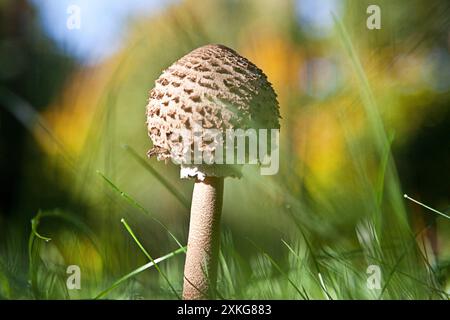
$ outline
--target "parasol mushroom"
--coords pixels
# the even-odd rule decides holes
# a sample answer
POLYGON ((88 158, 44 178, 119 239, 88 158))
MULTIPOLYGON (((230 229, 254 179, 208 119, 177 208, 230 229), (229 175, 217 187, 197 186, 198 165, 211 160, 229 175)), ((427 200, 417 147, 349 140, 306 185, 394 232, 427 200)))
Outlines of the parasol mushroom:
POLYGON ((184 274, 183 299, 206 299, 215 297, 220 237, 220 225, 225 177, 241 177, 240 169, 242 165, 223 164, 223 155, 220 151, 217 136, 213 139, 215 143, 208 143, 207 130, 215 130, 221 132, 232 129, 278 129, 280 116, 276 95, 265 74, 252 63, 231 49, 222 45, 207 45, 194 50, 177 61, 164 71, 155 83, 155 87, 151 90, 147 108, 147 125, 149 134, 154 146, 149 152, 149 156, 156 156, 158 160, 171 160, 181 165, 180 177, 195 179, 192 200, 189 232, 184 274), (204 162, 186 161, 198 149, 202 152, 204 162), (183 131, 199 133, 184 140, 183 131), (209 159, 205 159, 205 154, 209 154, 209 159), (197 145, 195 136, 200 139, 197 145), (217 161, 212 161, 211 156, 217 161))

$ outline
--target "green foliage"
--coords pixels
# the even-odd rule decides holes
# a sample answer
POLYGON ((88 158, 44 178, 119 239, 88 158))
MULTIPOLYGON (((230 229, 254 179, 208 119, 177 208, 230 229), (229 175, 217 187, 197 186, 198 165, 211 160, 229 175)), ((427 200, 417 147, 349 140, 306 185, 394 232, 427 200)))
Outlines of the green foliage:
MULTIPOLYGON (((292 17, 273 14, 285 18, 267 22, 276 32, 265 43, 277 38, 281 28, 293 42, 287 51, 303 44, 306 49, 335 51, 345 86, 316 105, 310 103, 313 98, 302 96, 291 78, 279 82, 280 97, 284 98, 280 174, 273 177, 263 177, 253 168, 244 168, 244 179, 226 179, 217 297, 228 299, 448 299, 449 263, 444 259, 437 259, 422 239, 432 224, 416 227, 404 203, 403 192, 394 159, 393 149, 398 139, 406 138, 393 126, 386 124, 383 106, 399 104, 396 90, 383 88, 384 96, 377 95, 368 70, 364 68, 361 36, 355 39, 354 28, 348 30, 348 23, 335 17, 336 36, 326 44, 318 45, 300 33, 288 23, 292 17), (320 180, 321 170, 307 165, 297 145, 303 143, 308 151, 321 148, 313 134, 297 140, 298 127, 306 131, 307 121, 300 122, 301 115, 313 120, 311 114, 319 118, 320 132, 326 131, 326 115, 336 121, 332 136, 342 133, 341 161, 326 180, 320 180), (371 265, 380 266, 382 277, 380 289, 369 289, 367 268, 371 265)), ((244 9, 229 2, 217 1, 221 14, 217 19, 202 19, 202 15, 210 17, 208 7, 191 16, 174 7, 164 19, 154 21, 153 27, 137 24, 136 33, 108 72, 108 80, 90 112, 93 118, 82 149, 77 155, 68 151, 52 129, 31 106, 26 105, 25 119, 38 119, 38 125, 59 152, 53 161, 65 168, 64 185, 68 185, 71 203, 78 203, 80 207, 56 205, 38 212, 26 230, 20 221, 10 225, 11 234, 0 248, 0 298, 69 299, 179 299, 182 291, 184 258, 191 182, 179 182, 177 167, 145 159, 145 149, 149 147, 144 120, 145 94, 162 69, 194 47, 212 41, 238 47, 240 30, 254 30, 253 21, 247 22, 250 11, 260 8, 260 1, 247 1, 244 9), (82 271, 82 290, 68 290, 66 267, 71 264, 79 264, 82 271), (228 19, 233 22, 229 29, 224 28, 228 19)), ((434 215, 442 225, 448 224, 447 213, 432 209, 425 214, 434 215)), ((7 91, 0 89, 0 97, 11 105, 22 103, 7 91)), ((277 70, 289 55, 266 62, 277 70)), ((379 43, 385 43, 388 33, 382 29, 379 43)), ((32 124, 24 123, 30 132, 36 134, 32 124)), ((243 38, 246 45, 259 40, 243 38)), ((323 148, 334 147, 332 141, 323 148)))

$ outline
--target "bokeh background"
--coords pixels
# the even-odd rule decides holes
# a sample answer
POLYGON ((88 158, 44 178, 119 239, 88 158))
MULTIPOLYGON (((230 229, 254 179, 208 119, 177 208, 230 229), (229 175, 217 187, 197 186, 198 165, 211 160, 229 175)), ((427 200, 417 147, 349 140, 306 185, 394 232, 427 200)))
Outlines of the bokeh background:
POLYGON ((145 127, 145 108, 148 92, 161 71, 190 50, 210 42, 230 46, 264 70, 278 95, 282 115, 280 169, 277 176, 260 176, 255 168, 246 168, 242 179, 226 179, 218 292, 220 298, 273 299, 448 299, 450 291, 450 219, 402 198, 404 193, 445 214, 449 214, 450 168, 450 3, 445 0, 255 0, 155 1, 133 0, 1 0, 0 11, 0 297, 6 299, 91 298, 128 299, 176 299, 181 291, 184 255, 178 246, 186 244, 192 181, 180 181, 177 167, 145 158, 151 146, 145 127), (370 30, 366 27, 367 7, 373 3, 381 8, 381 30, 370 30), (122 217, 152 259, 166 256, 157 269, 151 266, 141 272, 129 273, 149 262, 122 221, 122 217), (67 290, 68 265, 78 265, 81 270, 81 290, 67 290), (367 288, 367 266, 378 265, 382 272, 381 289, 367 288), (71 4, 80 7, 80 29, 67 28, 71 4))

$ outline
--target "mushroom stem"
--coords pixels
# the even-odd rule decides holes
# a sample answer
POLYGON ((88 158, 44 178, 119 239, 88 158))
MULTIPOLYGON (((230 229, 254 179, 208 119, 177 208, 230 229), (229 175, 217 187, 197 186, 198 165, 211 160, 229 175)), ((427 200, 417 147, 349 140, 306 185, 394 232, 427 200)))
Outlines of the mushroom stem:
POLYGON ((183 299, 188 300, 196 300, 214 298, 215 294, 220 240, 220 222, 223 198, 224 177, 207 177, 202 181, 196 180, 193 192, 188 242, 184 273, 184 278, 183 299))

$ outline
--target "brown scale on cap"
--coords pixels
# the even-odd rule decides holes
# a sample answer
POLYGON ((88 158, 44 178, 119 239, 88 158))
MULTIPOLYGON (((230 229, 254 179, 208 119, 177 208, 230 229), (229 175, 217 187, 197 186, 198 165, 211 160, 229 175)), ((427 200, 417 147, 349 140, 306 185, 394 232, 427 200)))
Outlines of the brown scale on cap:
POLYGON ((156 155, 159 160, 167 159, 177 154, 182 155, 182 146, 175 133, 182 129, 191 130, 194 123, 200 123, 203 128, 224 130, 229 129, 246 129, 251 128, 278 129, 280 116, 276 94, 263 71, 231 49, 222 45, 207 45, 194 50, 180 59, 163 72, 161 76, 155 81, 155 86, 150 92, 150 96, 147 107, 147 125, 149 134, 154 146, 149 152, 149 156, 156 155))

